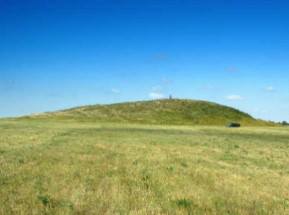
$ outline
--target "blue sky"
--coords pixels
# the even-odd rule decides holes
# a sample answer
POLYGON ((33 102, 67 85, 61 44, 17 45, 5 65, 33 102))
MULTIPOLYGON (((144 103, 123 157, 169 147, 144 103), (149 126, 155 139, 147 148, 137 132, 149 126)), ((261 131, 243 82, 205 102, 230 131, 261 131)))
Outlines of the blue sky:
POLYGON ((237 108, 250 114, 257 118, 276 121, 289 120, 289 24, 289 2, 284 0, 222 0, 207 1, 203 0, 136 0, 132 1, 92 0, 57 1, 53 0, 0 0, 0 117, 16 116, 68 108, 76 106, 92 104, 105 104, 118 102, 155 99, 168 97, 196 99, 212 101, 237 108))

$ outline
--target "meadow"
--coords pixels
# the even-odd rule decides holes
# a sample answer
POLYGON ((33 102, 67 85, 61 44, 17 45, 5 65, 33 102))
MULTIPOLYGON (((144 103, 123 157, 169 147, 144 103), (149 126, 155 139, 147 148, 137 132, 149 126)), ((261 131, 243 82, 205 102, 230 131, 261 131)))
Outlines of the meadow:
POLYGON ((119 123, 73 122, 34 121, 22 119, 23 120, 0 120, 0 214, 6 215, 25 214, 121 214, 265 214, 289 214, 289 127, 256 127, 228 128, 222 126, 154 125, 119 123))

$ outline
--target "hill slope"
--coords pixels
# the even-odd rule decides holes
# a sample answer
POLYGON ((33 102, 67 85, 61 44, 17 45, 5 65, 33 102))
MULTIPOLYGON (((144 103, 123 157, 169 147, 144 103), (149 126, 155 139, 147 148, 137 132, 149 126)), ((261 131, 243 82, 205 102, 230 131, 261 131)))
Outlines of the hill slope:
POLYGON ((119 103, 107 105, 95 105, 85 106, 54 112, 50 112, 42 114, 36 114, 24 117, 21 118, 38 119, 59 120, 82 121, 109 121, 158 124, 183 124, 216 125, 224 125, 230 122, 238 122, 244 125, 272 125, 272 123, 254 119, 249 115, 236 109, 214 103, 202 101, 182 99, 162 99, 160 100, 146 101, 119 103))

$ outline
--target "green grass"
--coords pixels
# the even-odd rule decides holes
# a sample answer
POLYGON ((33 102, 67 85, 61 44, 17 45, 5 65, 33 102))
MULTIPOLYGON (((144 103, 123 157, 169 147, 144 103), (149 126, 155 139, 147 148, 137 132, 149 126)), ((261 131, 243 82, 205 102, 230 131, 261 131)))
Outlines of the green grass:
POLYGON ((217 126, 179 126, 112 123, 32 121, 23 119, 14 121, 0 120, 0 214, 96 214, 283 214, 289 214, 289 127, 243 127, 239 129, 233 129, 217 126))
POLYGON ((258 126, 276 126, 276 124, 260 120, 256 120, 249 115, 236 109, 220 105, 215 103, 203 101, 183 99, 164 99, 160 100, 133 102, 120 103, 108 105, 94 105, 79 107, 61 111, 45 113, 46 114, 39 114, 23 117, 21 118, 26 119, 42 120, 44 119, 53 121, 57 120, 74 121, 81 121, 85 122, 89 121, 94 122, 122 122, 155 124, 196 125, 225 125, 231 122, 238 122, 243 125, 258 126))

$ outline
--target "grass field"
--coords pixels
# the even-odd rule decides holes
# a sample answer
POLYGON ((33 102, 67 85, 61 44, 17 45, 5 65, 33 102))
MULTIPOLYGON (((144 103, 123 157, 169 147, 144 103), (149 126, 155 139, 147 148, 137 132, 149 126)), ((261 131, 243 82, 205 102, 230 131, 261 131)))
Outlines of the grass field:
POLYGON ((215 126, 182 126, 138 125, 119 123, 87 123, 65 122, 17 121, 0 120, 0 214, 61 214, 175 214, 289 214, 289 128, 281 127, 266 127, 233 129, 215 126))

